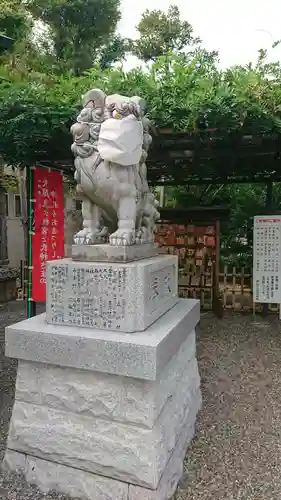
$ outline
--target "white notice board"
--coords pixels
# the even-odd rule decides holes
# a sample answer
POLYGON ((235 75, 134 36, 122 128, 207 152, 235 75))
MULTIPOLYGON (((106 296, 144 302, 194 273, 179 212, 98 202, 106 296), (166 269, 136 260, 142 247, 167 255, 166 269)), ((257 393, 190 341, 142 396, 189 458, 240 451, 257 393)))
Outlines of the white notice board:
POLYGON ((254 231, 253 254, 253 301, 259 303, 281 303, 281 216, 256 216, 254 219, 254 231))

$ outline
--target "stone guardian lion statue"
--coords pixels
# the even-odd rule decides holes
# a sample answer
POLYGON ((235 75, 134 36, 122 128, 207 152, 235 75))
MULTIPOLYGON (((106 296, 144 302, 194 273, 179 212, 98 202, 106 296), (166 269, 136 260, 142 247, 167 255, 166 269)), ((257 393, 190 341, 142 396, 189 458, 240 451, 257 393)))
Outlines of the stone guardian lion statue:
POLYGON ((145 107, 144 101, 138 97, 127 97, 119 95, 106 96, 100 89, 92 89, 83 96, 83 108, 71 130, 74 140, 72 147, 72 151, 75 157, 75 179, 77 183, 77 190, 82 199, 82 206, 83 228, 74 237, 74 244, 86 244, 109 243, 113 245, 128 245, 150 243, 154 241, 155 222, 160 217, 157 208, 158 204, 148 187, 146 165, 147 152, 151 143, 152 139, 149 133, 149 121, 144 113, 145 107))

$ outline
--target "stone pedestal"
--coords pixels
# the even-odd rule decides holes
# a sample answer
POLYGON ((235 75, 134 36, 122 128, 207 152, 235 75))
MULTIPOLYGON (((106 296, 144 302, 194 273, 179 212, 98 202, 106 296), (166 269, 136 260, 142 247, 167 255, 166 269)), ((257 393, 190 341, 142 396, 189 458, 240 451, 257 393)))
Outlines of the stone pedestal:
POLYGON ((107 330, 116 330, 126 332, 143 331, 167 311, 175 305, 178 299, 178 283, 177 256, 158 256, 156 257, 128 263, 95 262, 78 262, 71 259, 65 259, 47 262, 47 322, 52 324, 99 328, 107 330))
POLYGON ((6 355, 19 359, 15 401, 11 420, 4 466, 9 469, 22 471, 30 482, 35 483, 44 491, 55 490, 85 500, 168 500, 174 492, 182 472, 184 455, 194 434, 196 416, 201 404, 200 380, 196 358, 195 327, 199 320, 199 301, 178 299, 175 291, 177 267, 175 257, 157 257, 124 264, 88 264, 66 260, 48 263, 47 313, 6 328, 6 355), (69 303, 76 312, 70 316, 69 303), (117 297, 124 304, 118 309, 117 297), (101 320, 103 316, 107 319, 103 325, 101 320), (81 280, 77 286, 77 274, 81 280))

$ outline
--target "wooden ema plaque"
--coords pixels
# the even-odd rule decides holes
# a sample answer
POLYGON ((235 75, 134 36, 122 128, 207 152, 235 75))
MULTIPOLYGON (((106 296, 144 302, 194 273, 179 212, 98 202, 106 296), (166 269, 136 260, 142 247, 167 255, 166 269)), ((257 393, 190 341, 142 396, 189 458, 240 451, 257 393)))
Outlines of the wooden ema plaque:
POLYGON ((179 293, 181 296, 198 298, 202 301, 203 295, 206 296, 208 302, 212 300, 213 270, 216 259, 216 225, 210 225, 178 224, 173 224, 166 222, 160 222, 157 227, 156 242, 159 246, 159 254, 166 254, 177 255, 179 260, 179 293))

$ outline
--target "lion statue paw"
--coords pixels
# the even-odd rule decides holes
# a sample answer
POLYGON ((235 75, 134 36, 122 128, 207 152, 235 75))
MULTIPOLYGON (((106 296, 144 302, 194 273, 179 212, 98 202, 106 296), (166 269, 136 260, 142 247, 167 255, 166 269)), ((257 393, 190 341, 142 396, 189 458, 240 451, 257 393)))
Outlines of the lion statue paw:
POLYGON ((117 231, 110 235, 109 240, 111 245, 121 246, 125 246, 132 245, 135 243, 135 232, 134 230, 122 229, 118 229, 117 231))
POLYGON ((107 243, 108 239, 108 228, 105 227, 101 229, 84 228, 80 231, 74 236, 74 243, 77 244, 84 244, 91 245, 99 243, 107 243))

